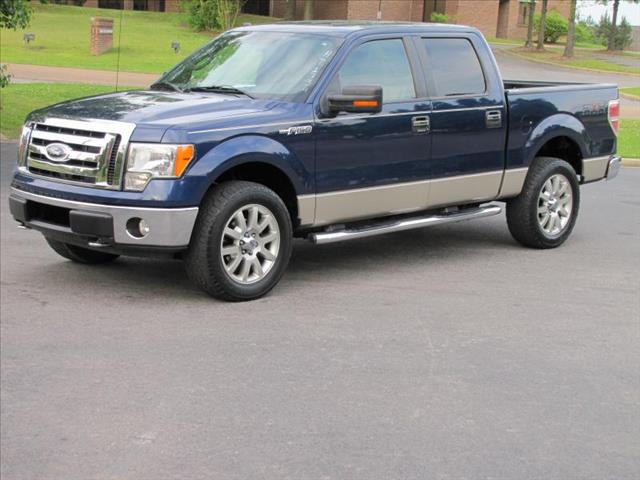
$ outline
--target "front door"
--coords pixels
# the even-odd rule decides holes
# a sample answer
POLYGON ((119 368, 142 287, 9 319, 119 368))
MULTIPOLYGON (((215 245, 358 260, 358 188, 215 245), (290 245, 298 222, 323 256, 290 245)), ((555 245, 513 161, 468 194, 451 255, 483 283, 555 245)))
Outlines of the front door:
POLYGON ((322 98, 334 93, 340 93, 345 86, 366 85, 380 85, 383 89, 383 105, 381 113, 371 114, 341 113, 334 117, 317 118, 314 128, 316 135, 316 224, 321 225, 371 217, 404 213, 425 208, 428 194, 429 160, 429 120, 430 106, 422 80, 416 77, 420 67, 414 56, 408 54, 415 46, 407 40, 400 38, 384 38, 366 41, 353 47, 334 76, 322 98))

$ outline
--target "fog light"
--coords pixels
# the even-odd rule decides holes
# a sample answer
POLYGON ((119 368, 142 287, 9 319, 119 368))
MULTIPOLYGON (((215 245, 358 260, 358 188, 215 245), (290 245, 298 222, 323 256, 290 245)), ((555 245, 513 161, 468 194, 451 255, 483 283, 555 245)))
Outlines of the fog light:
POLYGON ((148 224, 144 219, 140 219, 138 226, 139 232, 143 235, 141 236, 145 236, 149 233, 150 229, 150 228, 148 224))
POLYGON ((148 223, 143 219, 136 217, 128 219, 126 226, 127 233, 131 236, 138 239, 146 236, 150 231, 150 227, 148 223))

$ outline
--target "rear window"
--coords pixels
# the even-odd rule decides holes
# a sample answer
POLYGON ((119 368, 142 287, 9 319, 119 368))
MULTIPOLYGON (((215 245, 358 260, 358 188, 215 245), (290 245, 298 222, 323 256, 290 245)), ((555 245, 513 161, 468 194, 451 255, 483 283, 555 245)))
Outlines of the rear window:
POLYGON ((431 68, 431 77, 435 83, 436 96, 440 97, 473 94, 483 94, 487 88, 483 72, 478 57, 471 43, 467 39, 457 38, 428 38, 422 40, 426 50, 431 68))

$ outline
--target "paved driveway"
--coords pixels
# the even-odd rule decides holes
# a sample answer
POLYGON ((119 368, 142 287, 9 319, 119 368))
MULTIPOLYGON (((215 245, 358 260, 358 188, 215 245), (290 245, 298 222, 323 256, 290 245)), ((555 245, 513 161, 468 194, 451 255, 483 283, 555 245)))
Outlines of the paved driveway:
POLYGON ((35 479, 337 479, 405 479, 450 478, 637 479, 640 474, 640 254, 640 170, 623 169, 619 180, 584 187, 581 217, 571 240, 559 250, 538 251, 521 248, 510 239, 503 217, 320 247, 297 242, 288 273, 271 296, 248 304, 227 304, 211 300, 190 285, 178 261, 123 259, 110 266, 89 267, 68 263, 51 252, 39 234, 14 228, 6 201, 15 145, 1 145, 2 438, 2 480, 35 479))

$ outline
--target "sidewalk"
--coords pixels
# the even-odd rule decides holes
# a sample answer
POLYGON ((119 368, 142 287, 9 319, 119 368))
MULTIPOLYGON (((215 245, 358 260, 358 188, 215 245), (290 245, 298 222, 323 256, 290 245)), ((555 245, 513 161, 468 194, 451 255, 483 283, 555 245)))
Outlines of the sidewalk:
POLYGON ((118 76, 115 71, 95 70, 75 68, 44 66, 36 65, 14 64, 7 64, 8 71, 16 82, 57 82, 84 83, 102 85, 115 85, 117 80, 119 85, 130 87, 147 87, 159 78, 160 74, 146 74, 142 73, 120 72, 118 76))

